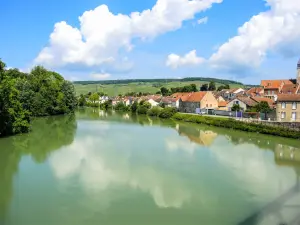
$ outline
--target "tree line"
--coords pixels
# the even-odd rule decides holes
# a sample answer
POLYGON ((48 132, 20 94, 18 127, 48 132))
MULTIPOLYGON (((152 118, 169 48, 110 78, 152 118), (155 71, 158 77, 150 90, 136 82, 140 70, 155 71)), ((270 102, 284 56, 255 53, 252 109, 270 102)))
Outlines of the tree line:
POLYGON ((219 79, 215 78, 197 77, 187 77, 189 78, 175 79, 133 79, 115 80, 111 80, 91 81, 75 81, 74 84, 80 84, 84 85, 93 84, 121 84, 140 83, 152 83, 156 82, 157 83, 176 82, 195 81, 212 82, 219 83, 224 85, 229 84, 227 85, 233 84, 244 85, 240 82, 239 82, 231 80, 219 79))
POLYGON ((0 137, 27 132, 30 130, 30 123, 31 117, 56 115, 74 112, 77 102, 74 86, 71 82, 67 81, 59 74, 55 72, 47 70, 41 66, 35 66, 29 74, 21 72, 17 69, 6 69, 6 64, 0 60, 0 137))

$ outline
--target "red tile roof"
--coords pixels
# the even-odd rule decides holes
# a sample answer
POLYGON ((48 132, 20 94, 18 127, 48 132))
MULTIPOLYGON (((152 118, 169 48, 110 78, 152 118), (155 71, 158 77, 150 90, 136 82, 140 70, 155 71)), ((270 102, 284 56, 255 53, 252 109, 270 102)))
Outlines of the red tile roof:
POLYGON ((252 99, 259 103, 262 102, 267 102, 271 108, 272 107, 274 106, 274 101, 272 99, 264 97, 252 97, 252 99))
POLYGON ((254 106, 258 103, 256 101, 249 97, 239 96, 241 97, 237 97, 237 99, 244 103, 248 106, 254 106))
POLYGON ((264 90, 263 88, 259 87, 252 87, 254 88, 250 88, 250 89, 246 91, 246 94, 253 96, 253 97, 259 95, 259 94, 263 94, 264 90))
POLYGON ((221 101, 218 103, 218 107, 226 107, 227 106, 227 102, 225 101, 221 101))
POLYGON ((189 95, 186 95, 181 98, 183 100, 181 101, 192 102, 200 102, 203 98, 208 92, 200 91, 201 92, 197 92, 189 93, 189 95))
POLYGON ((262 86, 266 89, 276 89, 280 88, 282 84, 294 84, 289 80, 262 80, 261 82, 261 86, 262 86))
POLYGON ((284 102, 293 101, 300 102, 300 94, 279 94, 278 97, 277 101, 280 102, 284 102))
POLYGON ((298 88, 298 85, 296 84, 287 84, 283 85, 283 86, 280 92, 280 93, 285 94, 295 94, 298 88))

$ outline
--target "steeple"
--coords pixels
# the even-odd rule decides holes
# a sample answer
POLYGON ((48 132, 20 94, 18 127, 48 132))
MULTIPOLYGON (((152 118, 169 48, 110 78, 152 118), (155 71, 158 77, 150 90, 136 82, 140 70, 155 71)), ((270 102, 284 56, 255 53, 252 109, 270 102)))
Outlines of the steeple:
POLYGON ((297 78, 297 84, 300 84, 300 58, 297 64, 297 75, 296 80, 297 78))

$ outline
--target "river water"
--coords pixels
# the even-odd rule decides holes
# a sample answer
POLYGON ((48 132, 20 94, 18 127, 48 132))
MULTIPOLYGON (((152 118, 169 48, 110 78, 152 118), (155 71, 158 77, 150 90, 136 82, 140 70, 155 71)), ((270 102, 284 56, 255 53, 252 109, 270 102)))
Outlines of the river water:
POLYGON ((113 112, 103 112, 91 109, 77 111, 76 116, 63 116, 37 119, 33 121, 32 132, 28 134, 0 139, 0 225, 168 225, 194 225, 203 224, 207 225, 262 224, 270 225, 281 224, 299 224, 300 218, 300 141, 185 123, 168 120, 162 120, 113 112))

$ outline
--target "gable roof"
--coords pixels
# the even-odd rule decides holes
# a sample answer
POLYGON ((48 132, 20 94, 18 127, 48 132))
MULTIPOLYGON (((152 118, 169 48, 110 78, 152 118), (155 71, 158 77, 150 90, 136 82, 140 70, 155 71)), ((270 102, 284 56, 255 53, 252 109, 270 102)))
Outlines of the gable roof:
POLYGON ((184 95, 186 96, 181 97, 181 100, 184 102, 200 102, 203 98, 208 92, 200 91, 201 92, 197 92, 189 93, 189 95, 184 95))
POLYGON ((252 97, 252 99, 259 103, 262 102, 267 102, 270 107, 273 107, 274 105, 274 101, 272 99, 264 97, 252 97))
POLYGON ((218 103, 218 107, 226 107, 227 106, 227 102, 225 101, 221 101, 218 103))
POLYGON ((291 83, 293 84, 284 84, 280 92, 280 93, 285 94, 296 94, 297 90, 299 85, 295 84, 291 83))
POLYGON ((300 102, 300 94, 279 94, 278 97, 277 101, 280 102, 286 102, 293 101, 300 102))
POLYGON ((249 95, 253 96, 253 97, 259 94, 263 94, 264 89, 261 87, 253 87, 246 91, 246 94, 249 95))
POLYGON ((272 89, 276 89, 281 88, 279 87, 283 84, 294 84, 289 80, 261 80, 261 86, 265 87, 263 88, 272 89))
POLYGON ((249 106, 251 107, 256 105, 257 103, 256 101, 249 97, 244 96, 240 96, 230 101, 231 102, 238 100, 242 102, 248 106, 249 106))

